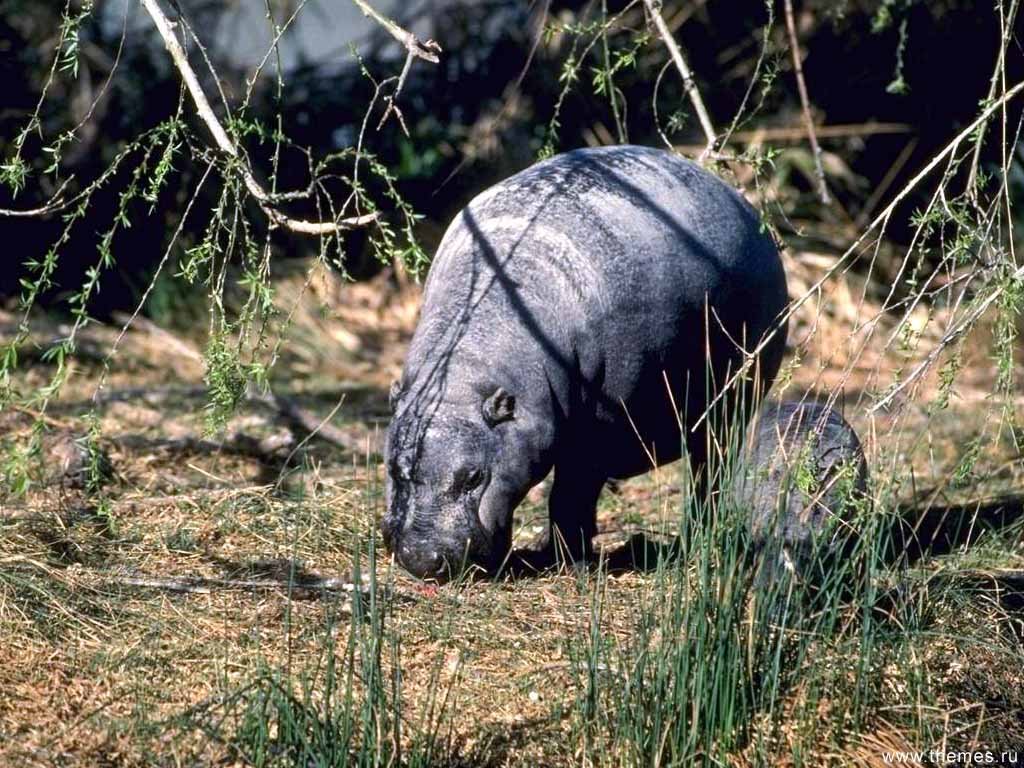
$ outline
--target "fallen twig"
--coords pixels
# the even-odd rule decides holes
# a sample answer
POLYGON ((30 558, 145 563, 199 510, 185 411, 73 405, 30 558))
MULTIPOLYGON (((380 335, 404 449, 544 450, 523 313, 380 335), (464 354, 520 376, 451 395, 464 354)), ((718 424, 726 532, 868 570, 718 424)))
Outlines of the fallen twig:
POLYGON ((148 318, 139 314, 138 308, 131 316, 121 313, 115 313, 114 318, 117 322, 122 323, 122 330, 118 338, 122 337, 129 326, 133 326, 137 330, 145 333, 156 340, 161 347, 181 357, 197 363, 203 363, 203 355, 196 347, 184 340, 179 336, 158 325, 148 318))
POLYGON ((175 399, 188 399, 206 396, 207 389, 203 386, 146 387, 134 387, 102 390, 95 397, 85 400, 58 402, 51 406, 51 410, 58 413, 71 413, 97 405, 103 405, 118 402, 126 402, 138 400, 150 405, 160 405, 175 399))
POLYGON ((917 137, 913 137, 908 142, 896 159, 891 165, 883 178, 875 188, 862 208, 855 221, 855 227, 862 227, 870 218, 877 204, 883 197, 917 147, 918 141, 917 137))
MULTIPOLYGON (((859 137, 887 134, 903 134, 912 132, 913 128, 909 124, 868 121, 860 124, 840 124, 817 126, 814 131, 819 139, 859 137)), ((805 126, 760 127, 753 129, 733 132, 726 136, 729 143, 758 144, 765 142, 790 142, 806 140, 807 135, 805 126)), ((672 144, 666 141, 675 150, 684 153, 700 152, 704 149, 703 145, 685 144, 672 144)), ((721 159, 731 160, 736 158, 725 156, 721 159)))
MULTIPOLYGON (((287 422, 294 431, 301 433, 303 438, 316 437, 352 453, 363 455, 369 450, 371 454, 378 452, 362 440, 328 423, 333 413, 323 418, 302 407, 291 398, 279 394, 254 392, 248 395, 247 401, 270 408, 287 422)), ((287 447, 274 436, 261 441, 242 433, 238 433, 228 440, 219 442, 190 436, 182 438, 151 438, 139 435, 123 435, 112 438, 116 445, 131 450, 144 449, 178 451, 189 453, 207 453, 220 450, 263 458, 287 447), (267 441, 275 442, 271 448, 267 441)), ((65 413, 97 405, 138 400, 152 406, 163 404, 170 400, 204 397, 208 391, 202 386, 157 388, 141 387, 101 391, 96 397, 87 401, 76 401, 56 404, 54 411, 65 413)))
POLYGON ((255 394, 250 396, 250 400, 261 403, 274 409, 295 428, 305 433, 306 438, 316 437, 352 453, 363 455, 370 450, 367 444, 328 423, 332 413, 324 419, 298 405, 294 400, 278 394, 255 394))
POLYGON ((293 579, 229 579, 186 576, 175 577, 123 576, 109 579, 108 583, 115 586, 160 590, 190 594, 207 594, 217 591, 240 590, 268 590, 352 593, 359 590, 365 593, 365 589, 351 581, 338 577, 313 577, 303 576, 293 579))
POLYGON ((122 450, 135 451, 164 451, 174 453, 195 454, 226 453, 254 458, 269 464, 281 458, 286 450, 291 449, 294 444, 294 438, 290 433, 282 434, 278 433, 259 439, 246 433, 239 431, 228 435, 222 440, 217 441, 191 436, 172 438, 149 437, 136 434, 123 434, 110 437, 108 441, 122 450))
MULTIPOLYGON (((882 134, 899 134, 912 132, 914 128, 910 124, 872 121, 862 123, 825 125, 814 128, 818 138, 841 138, 871 136, 882 134)), ((806 138, 806 129, 802 126, 767 126, 731 133, 731 139, 743 142, 768 141, 789 141, 806 138)))

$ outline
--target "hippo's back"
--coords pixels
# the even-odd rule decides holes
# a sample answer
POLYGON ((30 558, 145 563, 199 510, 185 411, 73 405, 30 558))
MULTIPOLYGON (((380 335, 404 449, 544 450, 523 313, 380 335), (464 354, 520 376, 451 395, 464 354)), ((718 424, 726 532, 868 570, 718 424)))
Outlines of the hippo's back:
POLYGON ((705 295, 720 288, 723 275, 742 272, 749 286, 776 287, 784 281, 776 249, 763 232, 756 213, 731 187, 694 163, 670 152, 637 146, 618 146, 570 151, 536 164, 479 194, 452 222, 438 251, 427 287, 446 287, 481 270, 518 280, 527 292, 561 291, 564 305, 576 297, 591 314, 624 307, 639 289, 652 304, 663 293, 670 304, 702 302, 705 295))
MULTIPOLYGON (((709 362, 720 383, 743 360, 737 344, 752 350, 786 307, 785 280, 778 253, 752 208, 728 185, 696 164, 668 152, 633 145, 573 151, 541 162, 481 193, 456 217, 442 241, 428 279, 421 321, 409 356, 430 357, 434 348, 453 349, 443 339, 458 332, 460 345, 495 366, 513 354, 522 361, 525 348, 539 348, 547 361, 547 378, 554 367, 578 378, 586 413, 592 414, 598 438, 632 438, 634 429, 668 461, 679 456, 680 438, 664 383, 669 379, 677 407, 701 414, 706 390, 703 380, 709 362), (693 395, 684 403, 680 394, 686 390, 693 395)), ((762 352, 760 376, 770 383, 781 360, 784 332, 762 352)), ((612 474, 632 474, 650 467, 644 450, 608 470, 612 474)))

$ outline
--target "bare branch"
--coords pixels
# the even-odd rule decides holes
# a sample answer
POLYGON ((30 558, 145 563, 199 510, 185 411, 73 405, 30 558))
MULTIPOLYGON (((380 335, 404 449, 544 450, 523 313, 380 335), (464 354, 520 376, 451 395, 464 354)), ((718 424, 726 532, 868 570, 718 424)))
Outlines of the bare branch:
POLYGON ((377 130, 380 130, 392 112, 394 112, 405 135, 408 137, 409 133, 405 123, 403 114, 397 104, 397 99, 403 88, 414 58, 414 55, 410 52, 407 56, 393 93, 385 97, 387 106, 377 126, 377 130))
POLYGON ((316 235, 329 234, 369 224, 376 220, 379 215, 375 212, 359 216, 326 222, 315 222, 290 218, 273 207, 275 197, 265 191, 256 179, 248 165, 216 116, 187 58, 185 51, 174 33, 174 25, 169 21, 156 0, 140 0, 149 14, 186 86, 195 105, 197 113, 210 131, 218 148, 225 154, 237 162, 237 168, 249 193, 254 197, 273 224, 298 233, 316 235))
POLYGON ((365 15, 378 23, 393 37, 405 47, 410 57, 420 58, 432 63, 439 63, 439 55, 442 51, 441 47, 435 40, 420 41, 415 36, 375 10, 366 0, 352 0, 362 10, 365 15))
POLYGON ((408 132, 403 115, 396 102, 404 86, 414 58, 419 58, 432 63, 438 63, 441 46, 434 40, 421 41, 415 36, 375 10, 366 0, 352 0, 366 16, 377 22, 406 49, 407 55, 394 92, 385 98, 387 105, 385 111, 378 124, 378 131, 393 112, 396 116, 404 133, 408 136, 408 132))
POLYGON ((828 205, 830 200, 823 168, 821 161, 821 150, 816 136, 814 123, 810 109, 809 99, 802 69, 801 56, 794 18, 792 0, 784 0, 786 22, 795 75, 797 82, 807 134, 811 145, 819 187, 819 196, 823 204, 828 205))
POLYGON ((296 233, 312 235, 325 235, 369 225, 377 220, 379 216, 377 212, 329 221, 321 222, 290 218, 268 205, 262 205, 263 209, 273 223, 296 233))
POLYGON ((707 144, 701 159, 712 153, 716 147, 717 139, 716 133, 708 113, 692 75, 679 47, 660 13, 659 4, 652 0, 643 0, 648 12, 659 34, 667 48, 682 78, 685 90, 693 105, 706 138, 707 144))
MULTIPOLYGON (((730 376, 690 429, 695 432, 712 410, 726 395, 739 379, 747 375, 760 354, 771 341, 781 325, 790 318, 837 273, 877 227, 887 221, 901 202, 966 140, 981 126, 987 123, 994 113, 1024 90, 1024 80, 1007 90, 999 99, 986 107, 976 119, 958 134, 918 172, 872 221, 857 238, 839 257, 828 271, 804 292, 803 296, 793 302, 778 316, 778 323, 773 330, 767 333, 749 353, 745 362, 730 376)), ((1014 279, 1020 279, 1023 275, 1015 274, 1014 279)))
MULTIPOLYGON (((1005 62, 1006 52, 1011 39, 1020 0, 1013 0, 1006 18, 1001 18, 1001 44, 994 71, 990 80, 990 86, 985 103, 991 102, 996 97, 998 85, 1001 79, 1005 79, 1005 62)), ((980 166, 980 158, 984 140, 985 132, 980 130, 975 141, 969 173, 967 186, 968 192, 973 199, 977 199, 977 188, 976 181, 980 166)), ((1003 14, 1003 6, 999 3, 998 7, 1001 17, 1003 14)))
POLYGON ((63 192, 73 177, 68 177, 61 184, 51 197, 49 201, 42 206, 32 209, 0 209, 0 216, 13 217, 31 217, 44 216, 62 209, 78 198, 78 195, 70 201, 65 200, 62 196, 63 192))

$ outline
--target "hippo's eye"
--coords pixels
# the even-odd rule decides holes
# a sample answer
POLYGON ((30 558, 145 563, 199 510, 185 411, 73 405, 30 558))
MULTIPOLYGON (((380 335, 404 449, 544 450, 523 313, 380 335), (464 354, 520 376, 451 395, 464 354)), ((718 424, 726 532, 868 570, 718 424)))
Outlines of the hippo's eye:
POLYGON ((478 487, 483 480, 484 476, 483 470, 478 468, 464 468, 456 471, 454 485, 456 490, 463 492, 468 492, 478 487))

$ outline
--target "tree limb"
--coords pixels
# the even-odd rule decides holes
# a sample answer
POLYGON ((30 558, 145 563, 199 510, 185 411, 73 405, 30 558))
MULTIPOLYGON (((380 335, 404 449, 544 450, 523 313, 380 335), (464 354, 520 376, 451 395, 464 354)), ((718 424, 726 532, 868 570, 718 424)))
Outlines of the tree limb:
POLYGON ((819 196, 823 204, 828 205, 830 200, 823 168, 821 161, 821 151, 817 138, 813 119, 811 114, 808 94, 803 74, 800 50, 794 19, 792 0, 785 0, 784 4, 787 29, 795 74, 802 107, 805 125, 811 146, 819 188, 819 196))
POLYGON ((439 63, 439 54, 442 50, 440 45, 435 40, 420 41, 415 36, 375 10, 366 0, 352 0, 366 16, 372 19, 382 26, 387 32, 405 47, 410 57, 420 58, 432 63, 439 63))
POLYGON ((712 153, 716 147, 717 137, 713 125, 690 70, 681 52, 661 14, 658 5, 655 0, 643 0, 648 12, 662 40, 668 49, 675 65, 681 75, 686 92, 693 105, 704 133, 707 140, 707 145, 702 155, 702 159, 712 153))
POLYGON ((438 63, 441 46, 434 40, 421 41, 414 35, 380 13, 364 0, 352 0, 366 16, 379 24, 406 49, 407 55, 394 92, 385 98, 387 105, 385 111, 378 124, 378 131, 393 111, 396 115, 403 131, 408 137, 408 131, 401 111, 398 107, 396 101, 404 86, 414 58, 419 58, 432 63, 438 63))
POLYGON ((314 235, 331 234, 336 232, 370 224, 378 218, 378 212, 326 222, 316 222, 290 218, 273 207, 277 197, 270 194, 259 184, 248 165, 216 116, 204 92, 181 44, 174 33, 174 24, 168 20, 156 0, 140 0, 143 6, 150 16, 191 96, 198 115, 210 131, 218 148, 226 155, 237 163, 237 168, 249 193, 254 197, 273 224, 298 233, 314 235))
POLYGON ((61 195, 73 177, 65 179, 51 197, 49 201, 42 206, 32 209, 0 209, 0 216, 13 217, 35 217, 44 216, 62 209, 66 207, 72 202, 77 199, 77 196, 70 201, 66 201, 61 195))
MULTIPOLYGON (((1013 0, 1008 14, 1002 25, 1000 50, 996 61, 995 68, 990 80, 990 87, 984 103, 991 102, 996 96, 1001 73, 1005 80, 1005 62, 1006 52, 1011 39, 1020 0, 1013 0)), ((980 159, 985 133, 983 129, 978 134, 975 140, 971 163, 968 177, 967 190, 974 200, 977 196, 977 178, 980 166, 980 159)), ((1000 3, 999 8, 1001 17, 1004 10, 1000 3)))

